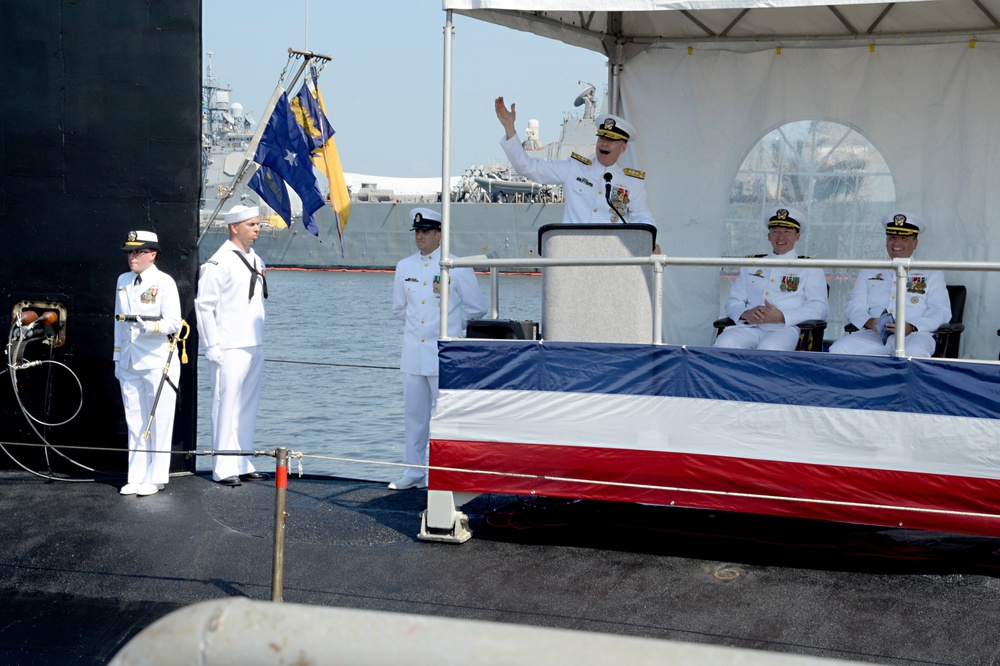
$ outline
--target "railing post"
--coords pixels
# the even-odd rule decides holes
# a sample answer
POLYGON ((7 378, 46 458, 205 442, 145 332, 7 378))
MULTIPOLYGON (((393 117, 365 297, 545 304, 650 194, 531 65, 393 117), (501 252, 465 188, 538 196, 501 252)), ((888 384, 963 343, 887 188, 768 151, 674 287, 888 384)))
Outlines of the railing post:
POLYGON ((272 602, 283 602, 283 577, 285 537, 287 514, 286 510, 288 470, 288 448, 282 447, 276 449, 275 499, 274 544, 272 576, 272 602))
POLYGON ((898 263, 895 268, 896 276, 896 304, 895 321, 896 331, 894 341, 893 357, 900 358, 905 357, 906 318, 906 299, 908 274, 904 263, 898 263))
POLYGON ((664 264, 657 260, 653 265, 654 277, 653 304, 653 329, 652 342, 656 345, 663 345, 662 321, 663 311, 663 284, 664 264))
POLYGON ((499 317, 499 296, 498 273, 498 268, 494 266, 489 267, 490 275, 490 318, 496 321, 499 317))

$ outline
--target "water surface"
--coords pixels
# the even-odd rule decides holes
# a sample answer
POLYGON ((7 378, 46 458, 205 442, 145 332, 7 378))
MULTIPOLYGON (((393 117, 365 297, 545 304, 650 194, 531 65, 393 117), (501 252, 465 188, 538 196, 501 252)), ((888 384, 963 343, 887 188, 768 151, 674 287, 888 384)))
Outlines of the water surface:
MULTIPOLYGON (((257 422, 256 449, 284 448, 311 455, 383 462, 400 462, 403 438, 402 383, 399 365, 403 324, 391 314, 393 272, 269 271, 268 275, 269 297, 266 306, 264 382, 257 422)), ((500 317, 540 321, 541 279, 536 276, 500 275, 500 317)), ((308 458, 303 460, 303 472, 388 482, 399 475, 396 467, 308 458)), ((209 376, 205 359, 199 353, 198 450, 210 449, 209 376)), ((489 277, 481 274, 478 281, 485 299, 489 302, 489 277)), ((254 460, 258 469, 273 471, 273 458, 254 460)), ((210 458, 198 457, 198 470, 210 470, 210 458)), ((298 467, 294 461, 289 472, 296 473, 298 467)))

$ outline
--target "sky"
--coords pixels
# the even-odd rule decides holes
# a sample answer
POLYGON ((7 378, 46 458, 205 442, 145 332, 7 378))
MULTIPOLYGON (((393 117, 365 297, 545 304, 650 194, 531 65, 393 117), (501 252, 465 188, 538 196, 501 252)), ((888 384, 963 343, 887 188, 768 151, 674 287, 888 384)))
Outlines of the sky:
MULTIPOLYGON (((441 177, 442 94, 445 13, 440 0, 289 0, 277 4, 269 0, 203 0, 203 71, 211 58, 214 76, 221 85, 233 87, 232 99, 259 121, 288 58, 286 50, 290 47, 333 56, 319 80, 345 172, 396 177, 441 177)), ((454 16, 451 175, 460 175, 469 166, 505 160, 499 145, 503 130, 494 112, 494 99, 500 95, 517 104, 517 128, 522 138, 529 119, 538 119, 542 143, 557 141, 564 114, 582 115, 583 107, 573 107, 574 99, 590 83, 598 87, 598 104, 602 104, 607 80, 606 58, 599 53, 461 16, 454 16)), ((298 59, 289 69, 294 73, 302 62, 298 59)))

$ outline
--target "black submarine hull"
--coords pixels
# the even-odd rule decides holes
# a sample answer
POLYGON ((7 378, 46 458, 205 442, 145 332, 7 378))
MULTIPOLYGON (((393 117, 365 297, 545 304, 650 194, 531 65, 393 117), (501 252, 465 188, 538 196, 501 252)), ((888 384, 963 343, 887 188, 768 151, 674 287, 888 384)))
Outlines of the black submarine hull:
MULTIPOLYGON (((0 324, 9 332, 14 314, 29 309, 56 309, 60 320, 50 331, 59 344, 34 339, 23 346, 23 360, 44 363, 5 373, 0 382, 0 467, 21 466, 72 475, 88 474, 54 451, 38 446, 44 439, 77 462, 94 469, 125 472, 127 436, 118 383, 113 374, 113 312, 116 278, 128 268, 120 248, 129 229, 157 231, 163 250, 158 264, 177 281, 184 318, 192 325, 197 268, 198 205, 200 190, 201 1, 177 0, 64 3, 56 0, 1 3, 0 75, 6 91, 0 98, 0 224, 5 231, 0 264, 0 324), (33 428, 26 411, 38 420, 33 428)), ((175 451, 195 448, 197 334, 193 329, 187 345, 190 362, 182 368, 173 444, 175 451)), ((172 455, 171 471, 193 470, 193 461, 172 455)))

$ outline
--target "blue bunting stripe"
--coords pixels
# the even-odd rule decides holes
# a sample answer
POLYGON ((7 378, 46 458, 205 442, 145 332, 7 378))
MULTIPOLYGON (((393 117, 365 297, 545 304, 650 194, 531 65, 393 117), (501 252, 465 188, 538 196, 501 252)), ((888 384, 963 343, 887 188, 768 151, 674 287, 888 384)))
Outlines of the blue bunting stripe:
POLYGON ((667 397, 949 416, 982 419, 1000 419, 1000 364, 974 363, 932 359, 907 359, 815 353, 725 350, 712 348, 615 344, 506 341, 499 340, 463 341, 440 342, 440 387, 444 390, 536 391, 667 397))

